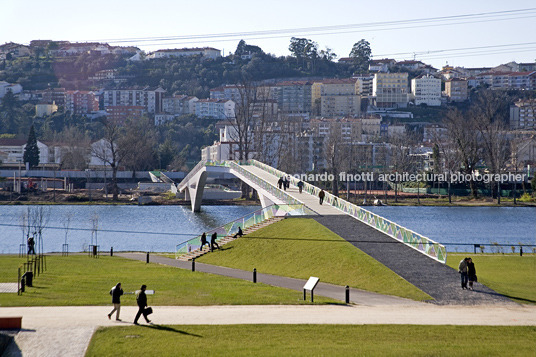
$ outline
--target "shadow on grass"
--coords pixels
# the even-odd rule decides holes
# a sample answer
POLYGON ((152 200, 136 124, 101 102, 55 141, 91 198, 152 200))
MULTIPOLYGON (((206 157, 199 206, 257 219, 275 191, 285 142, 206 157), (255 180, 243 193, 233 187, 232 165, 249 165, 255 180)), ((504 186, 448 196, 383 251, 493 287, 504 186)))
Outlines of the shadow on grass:
POLYGON ((165 331, 172 332, 195 337, 202 338, 203 336, 186 332, 186 331, 179 330, 169 326, 153 324, 154 325, 141 325, 144 327, 162 331, 165 331))

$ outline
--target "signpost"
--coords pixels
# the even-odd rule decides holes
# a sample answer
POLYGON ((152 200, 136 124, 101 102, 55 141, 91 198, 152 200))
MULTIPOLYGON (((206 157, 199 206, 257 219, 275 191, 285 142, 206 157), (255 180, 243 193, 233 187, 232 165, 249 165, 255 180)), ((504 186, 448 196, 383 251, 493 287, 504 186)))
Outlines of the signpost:
POLYGON ((315 277, 310 277, 306 283, 303 288, 304 298, 305 301, 306 299, 306 291, 309 290, 311 294, 311 302, 314 302, 314 290, 319 281, 319 278, 315 277))

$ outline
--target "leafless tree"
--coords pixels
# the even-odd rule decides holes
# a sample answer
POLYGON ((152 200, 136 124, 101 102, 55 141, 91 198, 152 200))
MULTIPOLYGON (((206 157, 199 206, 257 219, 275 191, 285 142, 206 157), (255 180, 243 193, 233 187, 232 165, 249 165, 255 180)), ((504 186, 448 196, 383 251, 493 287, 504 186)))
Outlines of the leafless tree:
MULTIPOLYGON (((472 120, 474 119, 476 128, 479 134, 479 140, 483 149, 485 163, 491 174, 498 174, 505 169, 509 154, 509 142, 507 134, 508 107, 508 99, 502 92, 492 91, 483 91, 476 98, 473 104, 470 112, 472 120)), ((497 198, 497 201, 500 205, 500 181, 497 181, 497 185, 492 185, 492 191, 497 198)))
MULTIPOLYGON (((477 165, 481 159, 483 154, 479 139, 479 135, 475 121, 468 115, 463 113, 457 109, 451 109, 447 114, 445 121, 447 129, 448 139, 451 145, 455 146, 457 155, 455 162, 459 162, 461 171, 467 175, 473 175, 477 165)), ((475 181, 471 179, 469 182, 471 193, 475 199, 478 195, 475 181)))
POLYGON ((455 171, 459 169, 460 165, 458 151, 452 136, 447 136, 443 137, 437 132, 432 133, 432 142, 437 146, 439 150, 439 154, 441 158, 439 162, 440 167, 436 167, 437 173, 441 173, 442 172, 446 174, 448 195, 449 203, 452 203, 452 196, 451 187, 452 175, 455 171))
POLYGON ((63 145, 61 149, 61 167, 64 168, 83 170, 87 168, 89 163, 90 141, 88 136, 75 127, 67 127, 61 134, 63 145))
POLYGON ((394 172, 396 179, 394 183, 395 189, 395 202, 398 202, 398 190, 401 183, 398 179, 398 174, 402 175, 404 172, 408 172, 415 167, 415 157, 411 155, 411 150, 416 142, 416 138, 414 134, 410 132, 406 132, 403 134, 394 135, 389 139, 390 149, 390 159, 391 167, 394 172))
POLYGON ((114 201, 118 201, 119 192, 117 184, 117 172, 120 166, 128 155, 128 153, 132 146, 136 146, 136 142, 132 142, 127 145, 120 145, 121 138, 123 137, 124 129, 121 127, 113 123, 107 122, 105 125, 105 133, 102 139, 92 145, 92 154, 97 158, 107 165, 109 165, 112 171, 112 192, 114 201))

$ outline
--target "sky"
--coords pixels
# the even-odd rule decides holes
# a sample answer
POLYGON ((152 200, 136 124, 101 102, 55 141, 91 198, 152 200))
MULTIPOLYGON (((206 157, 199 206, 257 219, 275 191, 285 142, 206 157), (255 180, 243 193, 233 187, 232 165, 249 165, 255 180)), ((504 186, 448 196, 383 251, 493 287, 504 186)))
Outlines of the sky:
POLYGON ((363 38, 370 43, 373 58, 418 59, 439 69, 446 64, 457 66, 472 67, 494 66, 512 61, 521 62, 535 62, 536 55, 536 2, 532 0, 507 1, 491 0, 438 1, 434 0, 388 0, 373 2, 369 0, 333 0, 327 1, 307 0, 273 0, 260 2, 252 0, 202 1, 164 0, 154 1, 128 0, 93 0, 89 1, 59 0, 0 0, 0 43, 13 42, 26 44, 35 39, 67 40, 72 42, 97 41, 118 45, 134 45, 146 51, 168 48, 201 47, 208 46, 222 50, 226 54, 235 50, 241 37, 249 44, 260 46, 265 52, 277 55, 287 55, 291 37, 305 37, 318 43, 319 49, 329 48, 340 57, 347 57, 354 43, 363 38), (427 19, 411 23, 392 23, 392 21, 427 19), (256 31, 273 31, 268 35, 247 33, 256 31), (215 33, 218 37, 198 37, 215 33), (533 9, 520 12, 503 13, 523 9, 533 9), (331 29, 317 30, 328 26, 339 26, 331 29), (273 30, 288 30, 274 35, 273 30), (473 15, 465 17, 444 18, 461 15, 473 15), (502 13, 474 16, 491 12, 502 13), (186 39, 171 38, 183 35, 186 39), (137 39, 129 43, 124 39, 137 39), (354 25, 345 28, 341 25, 354 25), (448 50, 440 52, 429 51, 448 50))

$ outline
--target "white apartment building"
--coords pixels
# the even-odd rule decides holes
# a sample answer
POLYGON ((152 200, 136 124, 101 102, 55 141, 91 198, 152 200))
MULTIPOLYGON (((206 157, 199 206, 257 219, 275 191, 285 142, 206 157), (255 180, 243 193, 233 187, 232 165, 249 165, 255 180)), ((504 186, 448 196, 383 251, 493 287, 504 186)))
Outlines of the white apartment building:
POLYGON ((510 127, 513 129, 536 129, 536 99, 530 99, 521 100, 521 99, 516 102, 510 108, 510 127))
POLYGON ((420 77, 412 79, 411 84, 411 91, 416 105, 425 104, 429 106, 441 106, 441 79, 435 77, 430 75, 425 75, 420 77))
POLYGON ((328 118, 346 116, 357 116, 360 114, 361 98, 356 92, 356 78, 351 78, 347 79, 330 79, 314 82, 311 87, 311 100, 312 108, 317 109, 320 104, 320 116, 328 118))
POLYGON ((408 73, 375 73, 373 81, 373 103, 378 108, 403 108, 407 107, 408 99, 408 73))
POLYGON ((104 90, 103 97, 104 108, 120 106, 130 107, 134 106, 139 107, 139 106, 144 107, 148 113, 160 113, 162 110, 162 101, 164 90, 160 87, 152 89, 148 88, 140 89, 122 89, 104 90))
POLYGON ((199 99, 195 97, 190 96, 177 94, 172 97, 163 98, 162 104, 163 112, 170 114, 181 115, 193 114, 195 111, 195 104, 199 99))
POLYGON ((468 87, 469 81, 455 78, 451 78, 445 82, 445 94, 450 101, 455 102, 462 102, 468 99, 468 87))
POLYGON ((201 48, 192 48, 172 49, 168 49, 158 50, 152 53, 147 56, 148 59, 154 59, 165 58, 180 57, 201 56, 201 57, 213 59, 221 57, 221 51, 217 49, 209 47, 205 47, 201 48))
POLYGON ((230 100, 204 99, 202 99, 195 102, 195 114, 198 118, 209 119, 216 119, 220 120, 234 118, 235 116, 235 103, 230 100))

